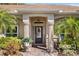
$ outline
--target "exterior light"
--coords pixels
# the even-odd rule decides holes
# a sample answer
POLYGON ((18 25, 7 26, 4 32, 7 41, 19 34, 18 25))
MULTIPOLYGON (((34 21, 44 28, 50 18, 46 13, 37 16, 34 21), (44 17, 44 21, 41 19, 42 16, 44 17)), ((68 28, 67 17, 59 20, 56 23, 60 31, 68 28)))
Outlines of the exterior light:
POLYGON ((15 10, 14 9, 14 13, 17 13, 19 11, 15 10))

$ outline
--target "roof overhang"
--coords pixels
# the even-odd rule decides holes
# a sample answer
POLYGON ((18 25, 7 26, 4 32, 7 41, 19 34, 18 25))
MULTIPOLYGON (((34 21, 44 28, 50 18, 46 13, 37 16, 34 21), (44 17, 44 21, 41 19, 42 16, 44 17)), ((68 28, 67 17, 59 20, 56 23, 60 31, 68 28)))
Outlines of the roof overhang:
POLYGON ((28 8, 24 8, 20 9, 16 9, 20 12, 23 13, 55 13, 59 11, 58 9, 53 9, 41 8, 32 8, 26 9, 28 8))
POLYGON ((18 9, 9 11, 9 13, 16 14, 22 14, 35 13, 45 13, 54 14, 52 13, 59 14, 79 14, 79 12, 77 11, 66 11, 58 9, 53 9, 41 8, 27 8, 29 9, 25 8, 22 8, 18 9))
POLYGON ((59 12, 55 14, 79 14, 79 12, 77 11, 59 11, 59 12))

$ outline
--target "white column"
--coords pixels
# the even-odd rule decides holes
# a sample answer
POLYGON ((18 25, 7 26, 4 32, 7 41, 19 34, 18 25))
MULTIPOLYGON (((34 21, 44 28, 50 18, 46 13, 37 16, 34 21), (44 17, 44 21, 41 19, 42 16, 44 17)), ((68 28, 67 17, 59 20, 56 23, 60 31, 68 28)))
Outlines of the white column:
POLYGON ((29 37, 29 20, 25 20, 23 21, 24 23, 24 38, 29 37))
POLYGON ((52 20, 48 20, 48 26, 49 30, 48 37, 48 50, 49 48, 50 52, 53 52, 54 51, 54 47, 53 40, 54 30, 53 25, 54 27, 54 21, 52 20))

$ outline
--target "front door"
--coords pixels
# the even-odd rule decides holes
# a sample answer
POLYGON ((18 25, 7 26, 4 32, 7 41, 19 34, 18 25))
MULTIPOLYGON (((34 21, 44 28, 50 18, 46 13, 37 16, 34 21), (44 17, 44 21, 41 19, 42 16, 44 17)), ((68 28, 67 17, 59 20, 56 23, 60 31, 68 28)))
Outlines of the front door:
POLYGON ((43 42, 43 26, 35 26, 35 44, 42 44, 43 42))

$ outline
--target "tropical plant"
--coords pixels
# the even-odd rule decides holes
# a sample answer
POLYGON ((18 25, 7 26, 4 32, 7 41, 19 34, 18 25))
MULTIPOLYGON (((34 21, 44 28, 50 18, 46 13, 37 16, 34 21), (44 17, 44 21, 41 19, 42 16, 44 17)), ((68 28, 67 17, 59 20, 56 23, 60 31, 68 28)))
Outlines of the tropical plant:
POLYGON ((14 29, 15 27, 16 21, 16 17, 8 12, 7 10, 0 9, 0 31, 1 35, 4 29, 9 29, 10 31, 14 29))
MULTIPOLYGON (((77 40, 79 40, 79 18, 74 17, 70 16, 68 17, 58 21, 55 25, 55 33, 58 35, 62 33, 64 34, 64 40, 62 40, 63 44, 66 44, 68 45, 71 44, 69 45, 76 44, 74 45, 77 50, 77 45, 78 47, 76 39, 77 40)), ((61 42, 60 44, 62 44, 61 42)))
POLYGON ((70 37, 73 39, 77 39, 79 37, 78 33, 79 35, 79 19, 78 21, 75 17, 69 16, 71 17, 68 17, 59 21, 56 23, 55 32, 58 34, 64 33, 64 39, 69 36, 70 37), (69 34, 69 35, 68 36, 68 34, 69 34))

